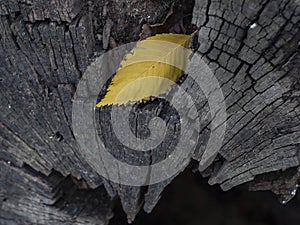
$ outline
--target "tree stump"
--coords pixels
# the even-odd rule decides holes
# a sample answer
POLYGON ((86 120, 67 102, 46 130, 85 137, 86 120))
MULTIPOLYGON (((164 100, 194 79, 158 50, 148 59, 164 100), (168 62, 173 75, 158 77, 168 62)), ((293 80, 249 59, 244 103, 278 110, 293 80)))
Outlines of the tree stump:
MULTIPOLYGON (((142 208, 147 212, 151 212, 157 203, 164 189, 176 176, 163 182, 143 187, 127 186, 114 183, 100 176, 84 157, 72 131, 72 100, 76 101, 75 94, 79 82, 95 59, 113 48, 139 39, 142 26, 146 23, 152 24, 162 22, 173 4, 182 8, 192 15, 192 21, 199 29, 196 42, 197 52, 212 70, 222 89, 227 109, 227 127, 224 141, 215 158, 207 167, 200 166, 199 170, 204 177, 209 177, 210 185, 217 184, 225 191, 240 185, 246 186, 251 190, 270 190, 280 196, 282 203, 287 202, 294 196, 298 186, 300 141, 300 57, 299 53, 300 33, 300 2, 296 0, 265 0, 261 1, 207 0, 167 0, 161 1, 97 0, 85 1, 75 0, 59 1, 1 0, 0 5, 0 141, 0 191, 1 201, 0 224, 107 224, 112 217, 113 199, 119 197, 130 222, 142 208)), ((107 108, 98 110, 100 135, 115 157, 132 164, 141 163, 140 156, 146 165, 166 158, 176 144, 176 136, 180 127, 180 120, 166 102, 157 99, 150 102, 137 105, 133 108, 131 123, 137 135, 146 135, 150 118, 158 116, 168 121, 168 132, 164 142, 156 151, 149 152, 142 156, 128 155, 108 130, 107 108)), ((199 146, 190 158, 200 162, 211 131, 210 125, 212 118, 208 116, 199 132, 199 146)), ((209 108, 206 98, 198 87, 188 89, 192 95, 198 93, 197 101, 199 117, 208 113, 209 108)))

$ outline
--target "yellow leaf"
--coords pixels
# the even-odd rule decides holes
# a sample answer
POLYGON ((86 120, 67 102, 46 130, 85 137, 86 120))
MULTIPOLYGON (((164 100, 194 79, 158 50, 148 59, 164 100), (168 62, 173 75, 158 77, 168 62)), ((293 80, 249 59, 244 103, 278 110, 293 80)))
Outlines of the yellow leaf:
POLYGON ((127 54, 116 74, 113 78, 111 83, 105 96, 97 105, 97 107, 114 104, 121 105, 130 102, 136 102, 144 100, 148 100, 151 96, 157 97, 171 89, 172 84, 176 83, 178 80, 184 73, 188 65, 191 52, 189 45, 192 35, 176 34, 161 34, 150 37, 137 43, 136 47, 133 49, 132 53, 127 54))

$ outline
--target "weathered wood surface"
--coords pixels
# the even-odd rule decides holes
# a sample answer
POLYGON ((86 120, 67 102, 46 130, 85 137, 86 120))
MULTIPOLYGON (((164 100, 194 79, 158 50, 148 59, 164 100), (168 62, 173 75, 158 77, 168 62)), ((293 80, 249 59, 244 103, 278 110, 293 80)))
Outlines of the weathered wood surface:
MULTIPOLYGON (((228 117, 227 130, 223 147, 219 150, 221 166, 209 172, 211 184, 219 183, 224 190, 255 179, 256 175, 285 170, 291 167, 297 168, 299 164, 299 143, 300 139, 299 124, 299 52, 300 28, 299 24, 300 14, 299 1, 265 1, 255 2, 251 1, 239 2, 221 1, 222 3, 210 1, 206 4, 196 2, 194 13, 194 22, 203 27, 200 31, 199 38, 200 46, 199 50, 214 69, 217 77, 222 86, 226 99, 228 117)), ((287 178, 286 183, 293 182, 293 187, 290 192, 297 187, 295 182, 287 178)), ((274 181, 274 187, 269 185, 270 189, 277 190, 277 185, 274 181)))
MULTIPOLYGON (((129 220, 133 220, 138 211, 143 207, 145 211, 150 212, 156 204, 165 187, 171 180, 144 188, 116 185, 102 179, 82 157, 71 128, 72 109, 72 99, 79 80, 93 59, 112 47, 137 40, 143 23, 147 22, 151 24, 163 21, 173 1, 107 1, 97 0, 85 2, 77 0, 56 1, 0 0, 0 7, 0 141, 0 181, 1 209, 0 222, 4 224, 18 224, 22 221, 42 224, 63 222, 106 224, 111 216, 110 201, 103 188, 103 183, 110 197, 118 195, 129 220), (85 181, 90 189, 85 191, 77 190, 66 177, 71 174, 76 179, 85 181), (101 207, 95 202, 86 202, 85 195, 101 201, 101 207), (67 206, 68 199, 74 199, 72 206, 67 206), (75 196, 85 201, 74 201, 75 196), (68 193, 69 186, 76 191, 68 193), (66 191, 65 197, 57 194, 66 191)), ((228 110, 228 127, 224 143, 214 163, 206 170, 202 172, 203 176, 210 176, 210 184, 220 184, 224 190, 246 183, 251 190, 271 190, 282 197, 282 201, 288 201, 295 193, 299 177, 300 123, 300 80, 299 76, 300 2, 295 0, 235 1, 221 0, 217 1, 203 0, 196 0, 193 12, 193 23, 201 28, 199 33, 200 53, 215 73, 224 93, 228 110)), ((206 143, 210 131, 208 126, 200 132, 201 143, 206 143)), ((199 160, 204 152, 202 146, 194 155, 194 159, 199 160)), ((158 160, 162 157, 158 154, 150 156, 158 160)), ((154 105, 150 111, 159 114, 154 105)), ((193 1, 183 1, 184 4, 193 4, 193 1)))
POLYGON ((66 178, 57 172, 53 172, 48 176, 38 173, 26 165, 21 168, 17 167, 10 162, 8 163, 1 161, 1 168, 0 166, 1 175, 0 179, 1 189, 0 195, 1 199, 0 224, 76 224, 80 225, 89 224, 107 224, 110 218, 113 216, 111 208, 111 201, 103 186, 96 189, 86 189, 87 185, 83 182, 69 176, 66 178))

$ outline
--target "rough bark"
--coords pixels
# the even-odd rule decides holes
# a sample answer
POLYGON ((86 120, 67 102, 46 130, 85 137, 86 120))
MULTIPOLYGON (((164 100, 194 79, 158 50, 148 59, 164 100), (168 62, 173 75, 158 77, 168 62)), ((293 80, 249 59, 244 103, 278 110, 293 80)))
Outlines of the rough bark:
MULTIPOLYGON (((121 44, 138 40, 142 25, 147 22, 151 24, 161 22, 168 12, 173 1, 109 1, 95 0, 87 2, 76 0, 60 1, 0 0, 0 88, 1 92, 0 123, 0 194, 2 198, 0 220, 2 224, 18 224, 22 222, 42 224, 62 222, 80 224, 107 224, 111 214, 110 198, 118 195, 131 222, 142 206, 145 211, 150 212, 156 204, 165 187, 172 180, 142 188, 117 185, 101 178, 83 158, 71 129, 72 101, 78 82, 94 58, 109 49, 121 44), (84 181, 82 184, 89 190, 77 190, 78 180, 84 181), (88 202, 88 198, 97 200, 88 202), (72 175, 74 182, 70 181, 72 175)), ((193 10, 193 21, 200 29, 198 37, 199 52, 215 73, 226 99, 228 118, 228 126, 223 147, 219 151, 216 160, 202 174, 210 177, 209 184, 220 184, 224 190, 246 183, 251 190, 271 190, 282 197, 282 201, 286 202, 294 195, 299 177, 300 123, 300 108, 299 103, 300 81, 299 77, 300 5, 299 1, 287 0, 243 1, 225 0, 214 1, 206 0, 196 0, 193 10)), ((136 133, 146 130, 143 126, 148 119, 157 115, 164 117, 171 116, 173 112, 165 112, 157 101, 147 106, 137 106, 135 116, 140 111, 146 113, 144 118, 134 117, 133 122, 141 125, 136 133)), ((199 161, 203 153, 203 147, 207 141, 210 131, 208 118, 200 133, 201 145, 192 158, 199 161)), ((150 162, 161 159, 171 150, 161 145, 161 151, 146 156, 150 162)), ((140 159, 126 158, 117 144, 111 147, 116 157, 138 164, 140 159)), ((177 120, 169 121, 170 137, 176 134, 177 120)), ((197 104, 203 107, 203 113, 208 109, 207 102, 202 96, 197 104)), ((167 138, 164 145, 171 146, 176 144, 173 138, 167 138)), ((110 140, 112 135, 102 132, 103 140, 110 140)), ((194 5, 194 1, 182 1, 183 4, 194 5)))

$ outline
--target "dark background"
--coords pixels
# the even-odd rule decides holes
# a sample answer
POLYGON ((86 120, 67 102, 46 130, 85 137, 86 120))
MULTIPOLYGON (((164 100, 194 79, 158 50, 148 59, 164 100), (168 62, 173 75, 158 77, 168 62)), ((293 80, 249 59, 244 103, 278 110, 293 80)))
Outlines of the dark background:
MULTIPOLYGON (((298 194, 291 201, 286 204, 281 204, 278 197, 274 194, 270 192, 250 192, 243 188, 235 189, 225 192, 220 189, 219 186, 211 186, 207 184, 207 180, 201 177, 200 173, 192 173, 189 169, 181 174, 164 190, 163 195, 155 209, 150 215, 143 212, 139 213, 133 225, 218 225, 299 225, 300 217, 300 198, 298 194)), ((114 210, 115 217, 111 220, 110 225, 122 225, 126 224, 126 215, 122 210, 120 205, 119 204, 114 210)))

